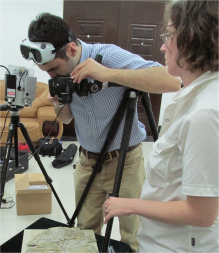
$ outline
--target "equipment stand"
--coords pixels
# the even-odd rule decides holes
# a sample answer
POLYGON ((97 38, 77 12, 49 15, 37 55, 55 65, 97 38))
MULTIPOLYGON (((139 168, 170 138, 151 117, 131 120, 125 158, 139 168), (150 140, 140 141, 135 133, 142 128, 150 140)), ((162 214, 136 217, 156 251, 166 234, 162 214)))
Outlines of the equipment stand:
MULTIPOLYGON (((105 142, 97 160, 97 162, 93 167, 93 171, 81 197, 74 213, 70 220, 52 184, 52 180, 48 175, 32 142, 24 125, 20 123, 19 112, 20 107, 16 106, 10 109, 11 116, 11 120, 9 125, 9 129, 2 168, 0 176, 1 176, 0 183, 1 181, 0 192, 1 197, 0 202, 0 209, 1 207, 2 199, 4 194, 5 182, 7 174, 7 170, 9 161, 13 138, 14 138, 15 152, 15 162, 17 168, 18 166, 18 127, 20 128, 23 135, 46 180, 49 185, 59 204, 67 220, 67 224, 71 227, 75 225, 75 221, 80 211, 88 192, 97 173, 101 171, 105 156, 107 153, 108 149, 116 134, 122 120, 127 111, 126 115, 120 149, 120 153, 117 168, 114 184, 113 191, 109 196, 119 197, 119 194, 122 177, 126 154, 128 150, 132 127, 138 96, 140 96, 148 118, 154 141, 158 139, 158 134, 153 114, 151 108, 149 94, 140 92, 133 89, 126 89, 123 99, 113 119, 111 128, 110 129, 105 142)), ((113 218, 108 221, 104 240, 103 244, 102 253, 108 252, 108 249, 110 238, 113 222, 113 218)))
POLYGON ((11 116, 10 117, 9 130, 6 145, 2 168, 1 173, 1 184, 0 193, 1 197, 0 202, 0 206, 1 208, 2 199, 4 194, 5 182, 7 174, 7 170, 9 161, 11 148, 13 144, 12 142, 14 137, 15 157, 15 164, 17 168, 18 166, 18 127, 20 128, 23 135, 31 151, 41 170, 45 178, 57 200, 68 222, 69 222, 69 218, 56 192, 52 184, 52 180, 48 175, 32 142, 25 127, 20 121, 19 112, 19 107, 16 106, 10 109, 11 116))
MULTIPOLYGON (((107 136, 105 143, 98 157, 97 162, 93 167, 93 171, 91 175, 79 201, 75 211, 69 223, 70 228, 75 225, 75 221, 82 207, 83 203, 94 180, 97 173, 101 171, 102 165, 104 161, 104 158, 110 145, 114 138, 121 122, 126 111, 127 111, 121 144, 120 148, 120 152, 118 164, 114 184, 113 192, 109 196, 119 197, 119 193, 122 177, 126 154, 128 150, 132 127, 138 96, 139 96, 140 92, 132 89, 128 89, 125 93, 122 101, 113 119, 112 125, 107 136)), ((145 108, 146 113, 149 120, 149 124, 151 129, 154 141, 157 141, 158 135, 156 125, 153 114, 151 109, 151 105, 149 95, 146 93, 141 93, 142 104, 145 108)), ((103 253, 108 252, 109 243, 113 222, 113 218, 108 221, 107 226, 105 237, 102 250, 103 253)))
MULTIPOLYGON (((119 194, 120 188, 123 172, 123 170, 125 162, 126 154, 128 150, 131 133, 134 116, 135 112, 136 102, 138 96, 136 91, 131 91, 130 93, 130 97, 126 116, 121 144, 120 148, 119 157, 116 174, 114 184, 113 191, 111 195, 111 197, 119 197, 119 194)), ((114 218, 112 218, 108 221, 105 236, 105 237, 102 249, 102 253, 108 252, 109 242, 114 218)))

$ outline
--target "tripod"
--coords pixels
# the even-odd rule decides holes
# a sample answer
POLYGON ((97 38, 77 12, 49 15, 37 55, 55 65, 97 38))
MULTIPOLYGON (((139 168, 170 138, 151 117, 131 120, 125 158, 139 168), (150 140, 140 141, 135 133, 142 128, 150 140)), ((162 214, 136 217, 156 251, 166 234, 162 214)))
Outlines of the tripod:
MULTIPOLYGON (((117 170, 114 183, 113 192, 109 196, 115 197, 119 197, 119 194, 122 177, 126 154, 128 150, 132 127, 137 101, 138 96, 141 95, 142 102, 149 120, 149 124, 151 129, 154 141, 156 141, 158 137, 158 134, 153 114, 151 109, 151 105, 148 93, 141 93, 138 91, 132 89, 128 89, 125 93, 122 101, 113 119, 112 125, 107 136, 106 140, 97 160, 97 163, 92 167, 93 171, 84 190, 73 215, 69 223, 70 227, 75 224, 75 220, 79 213, 90 188, 98 172, 100 172, 104 161, 104 158, 110 145, 114 138, 121 122, 126 111, 127 111, 125 121, 120 149, 119 159, 118 161, 117 170)), ((108 252, 109 243, 113 222, 113 217, 108 222, 103 245, 102 250, 103 253, 108 252)))
MULTIPOLYGON (((5 182, 7 174, 7 170, 9 161, 11 148, 13 144, 12 142, 14 137, 15 159, 15 165, 17 169, 18 167, 18 128, 20 128, 23 135, 31 151, 41 170, 44 176, 46 181, 50 187, 62 210, 68 222, 69 218, 56 192, 52 184, 52 180, 48 175, 32 142, 25 127, 20 121, 19 113, 19 109, 21 109, 24 107, 17 106, 13 106, 13 109, 11 106, 10 111, 11 115, 10 117, 9 130, 6 145, 2 168, 1 171, 1 181, 0 196, 1 194, 0 202, 0 206, 1 208, 2 199, 4 194, 5 182)), ((5 110, 9 109, 9 107, 2 109, 5 110)))
MULTIPOLYGON (((0 187, 1 202, 4 194, 5 180, 6 178, 10 152, 13 138, 14 138, 16 167, 18 167, 18 136, 17 131, 18 127, 21 129, 22 133, 44 176, 46 180, 53 192, 67 220, 70 227, 75 224, 75 220, 81 208, 92 183, 97 173, 101 171, 102 164, 110 144, 113 140, 115 136, 121 121, 127 109, 126 118, 124 128, 120 150, 120 154, 118 164, 114 185, 113 190, 111 196, 118 197, 121 183, 124 164, 129 143, 132 125, 136 107, 137 97, 141 95, 142 103, 145 108, 154 140, 156 140, 158 136, 156 126, 151 108, 151 105, 148 93, 143 93, 129 88, 126 92, 119 108, 113 119, 113 128, 110 129, 103 147, 96 163, 93 168, 93 172, 90 178, 74 213, 71 220, 69 218, 53 186, 52 185, 52 181, 49 177, 44 168, 36 151, 25 127, 20 121, 19 114, 19 109, 23 108, 16 106, 10 110, 11 116, 11 120, 9 126, 9 131, 5 151, 5 155, 1 172, 1 189, 0 187)), ((108 222, 104 241, 103 245, 102 252, 108 252, 108 249, 110 238, 113 222, 113 218, 108 222)))

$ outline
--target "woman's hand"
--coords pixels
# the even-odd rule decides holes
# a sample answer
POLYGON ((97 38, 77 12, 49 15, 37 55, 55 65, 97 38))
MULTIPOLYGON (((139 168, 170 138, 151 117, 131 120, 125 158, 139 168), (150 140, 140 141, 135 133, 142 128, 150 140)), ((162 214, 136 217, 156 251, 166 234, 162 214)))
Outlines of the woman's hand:
POLYGON ((103 82, 108 81, 107 78, 108 73, 111 70, 98 63, 94 60, 90 58, 88 59, 76 66, 76 67, 72 72, 70 75, 73 80, 73 83, 79 83, 83 80, 81 79, 89 78, 103 82))
POLYGON ((104 212, 105 221, 103 222, 106 224, 110 218, 117 216, 127 216, 132 214, 131 209, 131 199, 120 198, 110 197, 108 200, 107 199, 103 205, 102 209, 104 212))

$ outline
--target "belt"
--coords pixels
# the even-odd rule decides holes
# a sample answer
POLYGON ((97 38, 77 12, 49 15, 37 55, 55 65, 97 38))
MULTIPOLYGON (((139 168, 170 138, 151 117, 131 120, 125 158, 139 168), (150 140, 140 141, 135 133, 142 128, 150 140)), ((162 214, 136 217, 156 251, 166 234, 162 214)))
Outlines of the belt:
MULTIPOLYGON (((88 159, 95 159, 96 161, 97 157, 98 159, 99 153, 94 153, 86 150, 82 147, 80 147, 80 151, 86 156, 87 156, 88 159)), ((118 151, 120 150, 116 150, 106 153, 104 160, 106 161, 111 160, 116 157, 118 157, 118 151)), ((129 152, 136 148, 141 144, 139 143, 137 144, 129 147, 127 152, 129 152)))

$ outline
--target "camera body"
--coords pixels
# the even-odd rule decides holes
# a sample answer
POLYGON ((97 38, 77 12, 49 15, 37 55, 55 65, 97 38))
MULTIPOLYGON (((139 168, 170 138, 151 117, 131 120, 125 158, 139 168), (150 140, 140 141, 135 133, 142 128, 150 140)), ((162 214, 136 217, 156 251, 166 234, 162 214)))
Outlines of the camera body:
POLYGON ((58 96, 58 100, 60 104, 70 104, 72 101, 72 95, 75 91, 80 97, 88 96, 89 93, 95 93, 102 89, 102 83, 97 81, 94 82, 96 83, 89 83, 87 79, 83 79, 80 84, 78 83, 73 83, 73 80, 69 77, 55 77, 49 80, 49 88, 50 94, 53 98, 56 94, 58 96))
POLYGON ((23 67, 12 65, 8 65, 8 69, 10 72, 10 74, 5 74, 5 102, 6 100, 11 107, 11 105, 21 107, 27 106, 25 107, 30 107, 35 99, 36 93, 36 87, 37 79, 34 75, 34 70, 32 69, 28 69, 23 67))

